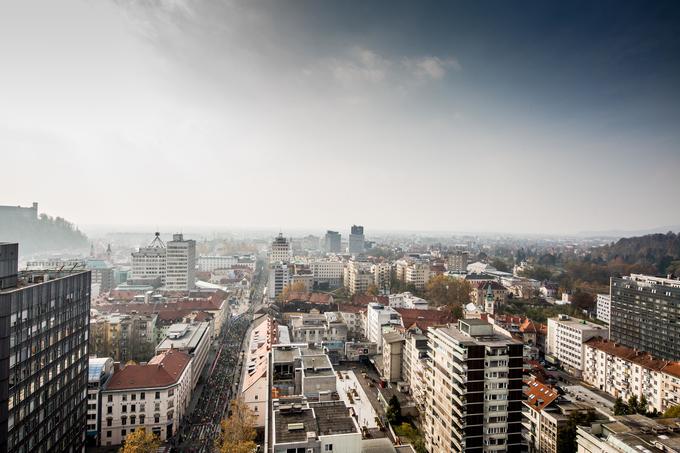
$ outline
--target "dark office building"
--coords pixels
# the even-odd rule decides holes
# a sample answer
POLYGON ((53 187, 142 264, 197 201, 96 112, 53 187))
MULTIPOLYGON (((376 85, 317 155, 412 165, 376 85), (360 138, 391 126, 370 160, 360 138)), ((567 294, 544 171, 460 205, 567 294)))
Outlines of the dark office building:
POLYGON ((670 360, 680 360, 680 280, 676 279, 662 278, 635 274, 625 277, 611 279, 611 288, 610 339, 626 346, 650 353, 660 358, 670 360))
POLYGON ((327 230, 324 240, 324 251, 330 253, 341 253, 341 235, 338 231, 333 231, 327 230))
POLYGON ((86 423, 88 368, 88 335, 90 300, 90 271, 37 271, 17 272, 18 244, 0 243, 0 452, 24 453, 43 452, 80 452, 84 450, 86 423))
POLYGON ((364 253, 365 249, 365 243, 364 230, 363 226, 353 225, 351 228, 348 245, 348 252, 351 254, 357 254, 364 253))

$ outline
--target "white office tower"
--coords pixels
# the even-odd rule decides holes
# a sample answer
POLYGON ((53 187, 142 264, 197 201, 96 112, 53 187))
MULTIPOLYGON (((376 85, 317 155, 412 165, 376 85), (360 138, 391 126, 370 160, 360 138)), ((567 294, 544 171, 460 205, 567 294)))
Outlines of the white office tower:
POLYGON ((365 249, 365 241, 364 230, 363 226, 352 225, 351 232, 349 236, 348 249, 349 254, 359 254, 364 253, 365 249))
POLYGON ((166 271, 166 245, 160 238, 160 233, 156 231, 154 240, 146 247, 140 248, 135 252, 132 253, 132 279, 151 279, 160 277, 161 283, 165 283, 166 271))
POLYGON ((270 264, 269 269, 268 289, 267 290, 268 296, 271 300, 275 300, 280 295, 283 290, 290 282, 290 276, 289 267, 287 263, 280 261, 279 262, 270 264))
POLYGON ((173 291, 187 291, 195 287, 196 257, 196 244, 194 240, 184 240, 183 234, 173 234, 173 240, 167 243, 167 251, 165 289, 173 291))
POLYGON ((282 233, 279 233, 272 243, 269 259, 269 263, 275 263, 282 262, 287 263, 291 261, 291 247, 289 242, 287 238, 283 237, 282 233))

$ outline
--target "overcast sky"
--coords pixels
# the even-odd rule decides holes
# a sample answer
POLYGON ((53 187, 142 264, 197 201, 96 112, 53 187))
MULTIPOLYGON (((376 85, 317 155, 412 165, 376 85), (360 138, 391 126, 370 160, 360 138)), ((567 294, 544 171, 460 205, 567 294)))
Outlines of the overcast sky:
POLYGON ((449 2, 197 1, 138 1, 24 0, 2 3, 0 15, 0 204, 41 204, 41 211, 63 216, 80 225, 158 225, 324 229, 357 223, 376 230, 502 231, 520 233, 565 233, 586 230, 635 229, 680 223, 680 2, 468 2, 464 5, 449 2))

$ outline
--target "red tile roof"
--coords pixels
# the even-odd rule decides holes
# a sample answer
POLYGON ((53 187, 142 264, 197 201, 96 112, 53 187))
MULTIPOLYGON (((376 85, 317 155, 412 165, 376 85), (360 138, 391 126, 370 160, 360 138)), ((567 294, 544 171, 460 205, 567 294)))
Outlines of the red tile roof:
POLYGON ((191 357, 186 353, 173 349, 167 351, 154 357, 145 365, 128 365, 113 374, 105 390, 119 390, 139 388, 154 388, 170 386, 178 381, 191 359, 191 357))
POLYGON ((679 377, 680 377, 680 362, 674 362, 661 359, 653 356, 649 353, 624 346, 613 341, 607 340, 600 337, 594 337, 585 342, 585 345, 623 359, 632 362, 648 369, 659 371, 679 377))
POLYGON ((526 318, 520 327, 520 331, 524 333, 536 333, 537 331, 536 327, 534 323, 531 319, 527 318, 526 318))
POLYGON ((534 410, 539 411, 539 412, 553 402, 559 395, 557 391, 553 388, 536 380, 532 380, 527 383, 529 387, 523 391, 526 397, 525 403, 534 410))
POLYGON ((367 309, 365 306, 350 304, 338 304, 338 311, 341 312, 358 313, 367 309))
POLYGON ((379 303, 385 305, 389 305, 389 297, 385 296, 374 296, 367 294, 354 294, 352 301, 353 304, 366 306, 370 303, 374 302, 379 303))
POLYGON ((420 330, 425 331, 429 328, 436 325, 443 325, 449 323, 454 322, 455 318, 449 310, 427 310, 415 309, 398 308, 394 309, 402 316, 403 327, 410 328, 415 324, 420 330))

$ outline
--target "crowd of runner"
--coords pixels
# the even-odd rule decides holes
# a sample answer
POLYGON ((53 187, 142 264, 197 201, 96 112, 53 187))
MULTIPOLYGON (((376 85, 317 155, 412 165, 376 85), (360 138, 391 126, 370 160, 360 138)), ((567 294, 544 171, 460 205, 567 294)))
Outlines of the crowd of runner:
POLYGON ((174 449, 177 451, 195 453, 207 453, 215 450, 215 440, 219 437, 221 420, 227 417, 231 399, 235 396, 240 376, 239 361, 243 341, 253 314, 249 311, 239 316, 232 317, 222 329, 222 333, 212 346, 216 349, 216 356, 213 364, 207 364, 210 368, 207 379, 205 379, 199 399, 194 409, 181 428, 179 436, 179 446, 174 449))

